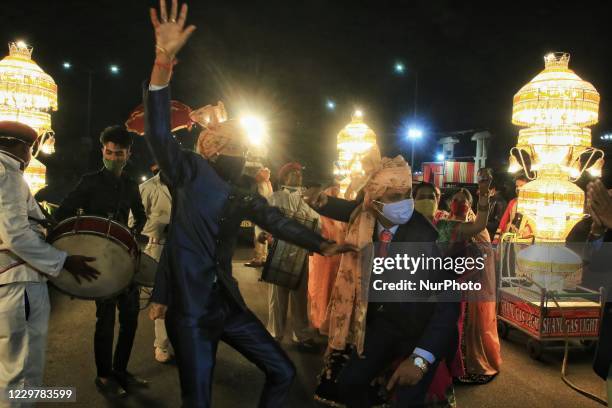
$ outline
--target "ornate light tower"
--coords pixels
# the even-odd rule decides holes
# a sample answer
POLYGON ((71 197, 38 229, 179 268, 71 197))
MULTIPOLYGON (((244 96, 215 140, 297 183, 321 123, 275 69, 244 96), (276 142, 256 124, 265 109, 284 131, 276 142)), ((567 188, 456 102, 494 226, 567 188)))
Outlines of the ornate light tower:
POLYGON ((593 85, 583 80, 568 68, 570 56, 566 53, 552 53, 545 56, 545 69, 515 95, 512 120, 514 124, 527 127, 519 131, 518 143, 511 151, 509 171, 523 168, 530 181, 519 190, 517 211, 527 217, 534 228, 535 244, 520 251, 517 256, 518 275, 526 276, 541 287, 550 290, 560 290, 576 286, 576 279, 570 279, 581 270, 581 258, 563 245, 546 245, 564 242, 569 232, 584 215, 584 191, 574 184, 585 170, 596 176, 600 176, 603 165, 603 152, 591 146, 591 130, 587 127, 597 123, 600 97, 593 85))
POLYGON ((340 183, 341 193, 344 197, 352 178, 361 176, 363 172, 361 165, 361 159, 364 153, 372 147, 376 145, 376 134, 368 125, 363 122, 363 112, 357 109, 352 116, 352 121, 347 125, 338 133, 337 138, 338 161, 335 164, 334 174, 340 183))
MULTIPOLYGON (((45 73, 31 58, 33 48, 21 41, 9 43, 9 55, 0 61, 0 120, 18 121, 32 127, 39 135, 39 149, 33 153, 35 157, 41 151, 47 154, 54 153, 54 139, 50 112, 58 110, 57 95, 57 86, 51 76, 45 73)), ((39 161, 33 158, 24 175, 33 194, 45 186, 46 167, 39 161)))
POLYGON ((531 181, 520 189, 517 211, 527 217, 535 227, 535 239, 540 242, 562 242, 573 227, 584 215, 584 192, 574 184, 585 170, 596 176, 600 176, 603 165, 603 152, 591 146, 591 130, 587 127, 597 123, 600 97, 593 85, 583 80, 568 68, 570 56, 566 53, 552 53, 545 56, 545 69, 514 96, 512 122, 517 125, 528 127, 519 131, 518 143, 511 151, 510 170, 517 170, 522 167, 531 181))

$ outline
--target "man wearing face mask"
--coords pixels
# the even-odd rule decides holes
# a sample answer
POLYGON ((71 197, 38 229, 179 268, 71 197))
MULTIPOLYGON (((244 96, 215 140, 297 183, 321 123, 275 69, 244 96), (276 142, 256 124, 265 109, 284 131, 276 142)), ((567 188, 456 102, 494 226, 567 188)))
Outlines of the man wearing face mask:
POLYGON ((336 245, 296 222, 283 216, 277 208, 269 206, 265 198, 255 192, 243 189, 236 185, 244 168, 248 142, 245 131, 237 120, 227 120, 222 104, 202 108, 198 113, 199 123, 205 127, 197 142, 197 153, 182 150, 170 132, 170 97, 169 84, 176 55, 194 30, 194 26, 185 26, 187 6, 183 4, 179 15, 177 1, 173 0, 171 10, 166 10, 165 1, 160 0, 160 15, 151 9, 151 20, 155 30, 156 54, 150 80, 144 91, 145 119, 145 138, 166 180, 172 197, 172 218, 161 262, 164 266, 157 271, 150 318, 165 317, 167 331, 175 352, 179 372, 183 407, 209 407, 218 345, 221 340, 235 349, 264 372, 266 378, 259 402, 260 407, 285 407, 289 388, 295 376, 295 368, 283 350, 253 313, 248 308, 232 275, 232 258, 241 220, 248 219, 280 239, 288 241, 312 251, 330 255, 356 249, 349 245, 336 245))
MULTIPOLYGON (((105 128, 100 137, 103 166, 99 171, 83 176, 75 189, 68 195, 54 214, 59 221, 76 215, 82 209, 83 214, 104 217, 111 217, 116 221, 127 226, 130 210, 134 218, 134 231, 139 234, 147 220, 140 194, 138 184, 123 171, 131 153, 132 137, 122 124, 105 128)), ((100 392, 110 397, 125 397, 128 386, 144 386, 148 382, 129 373, 127 367, 137 327, 139 308, 139 286, 131 285, 126 291, 114 298, 96 301, 96 327, 94 337, 94 350, 97 372, 96 385, 100 392), (114 329, 116 309, 120 310, 119 335, 113 358, 114 329)))
MULTIPOLYGON (((378 374, 399 359, 403 360, 387 385, 388 390, 395 389, 397 407, 422 406, 437 365, 444 358, 452 358, 457 348, 458 335, 457 324, 460 308, 458 303, 409 302, 379 303, 368 302, 367 292, 361 285, 364 278, 360 276, 362 268, 360 257, 343 255, 328 309, 327 321, 321 331, 328 332, 331 354, 343 351, 347 345, 353 345, 355 349, 333 383, 337 384, 340 401, 348 407, 369 407, 368 386, 378 374)), ((440 255, 435 242, 439 236, 432 224, 422 215, 414 210, 414 203, 411 197, 412 177, 410 168, 401 156, 381 159, 378 149, 374 148, 366 156, 362 164, 367 174, 367 182, 363 188, 364 198, 361 202, 341 200, 312 190, 306 193, 307 200, 321 215, 349 223, 346 240, 360 248, 376 241, 377 256, 395 256, 389 243, 423 243, 406 255, 412 257, 440 255)), ((323 389, 323 378, 316 395, 323 389)))
POLYGON ((22 406, 14 401, 9 404, 5 399, 6 388, 19 389, 42 386, 50 306, 47 287, 47 277, 58 277, 62 267, 72 274, 77 281, 97 279, 98 272, 86 263, 95 259, 76 255, 70 256, 45 242, 44 214, 32 196, 23 176, 23 172, 31 160, 33 147, 38 137, 37 133, 30 127, 18 122, 2 121, 0 125, 0 407, 22 406))

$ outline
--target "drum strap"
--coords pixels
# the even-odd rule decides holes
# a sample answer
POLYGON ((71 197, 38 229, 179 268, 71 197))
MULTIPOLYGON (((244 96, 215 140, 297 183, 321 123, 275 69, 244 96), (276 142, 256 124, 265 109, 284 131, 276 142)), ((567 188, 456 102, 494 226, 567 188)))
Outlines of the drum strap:
POLYGON ((0 267, 0 274, 7 272, 12 269, 18 266, 22 265, 26 263, 25 261, 18 257, 9 250, 7 249, 2 249, 4 250, 0 250, 0 253, 4 253, 8 254, 8 257, 14 261, 3 267, 0 267))
POLYGON ((53 228, 57 225, 57 221, 42 207, 38 201, 35 201, 37 205, 41 211, 44 217, 44 219, 38 219, 34 217, 28 216, 28 219, 40 225, 44 228, 49 230, 53 228))

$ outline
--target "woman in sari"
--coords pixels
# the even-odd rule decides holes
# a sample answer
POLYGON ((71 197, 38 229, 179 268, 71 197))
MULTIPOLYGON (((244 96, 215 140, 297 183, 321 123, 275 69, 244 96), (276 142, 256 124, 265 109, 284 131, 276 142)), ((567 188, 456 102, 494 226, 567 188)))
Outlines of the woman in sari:
MULTIPOLYGON (((332 290, 340 263, 341 256, 324 257, 318 254, 313 254, 309 259, 308 302, 309 300, 309 318, 311 323, 314 328, 319 329, 324 321, 332 290)), ((324 216, 320 216, 321 234, 324 238, 340 243, 344 241, 344 236, 346 232, 346 224, 324 216)), ((324 193, 335 198, 339 196, 340 190, 338 185, 333 185, 325 190, 324 193)))
POLYGON ((464 310, 461 334, 461 351, 462 365, 465 373, 459 376, 455 375, 460 383, 475 384, 484 384, 488 382, 498 373, 501 362, 500 346, 497 330, 495 300, 495 272, 494 255, 490 244, 491 240, 486 229, 486 223, 488 216, 488 207, 479 202, 488 200, 488 189, 483 191, 484 183, 480 183, 478 212, 475 216, 471 209, 472 201, 471 193, 465 189, 459 190, 452 198, 450 215, 448 219, 439 221, 437 225, 440 234, 439 243, 447 245, 449 250, 455 253, 460 248, 464 248, 464 252, 472 253, 476 252, 485 259, 484 270, 480 275, 479 281, 483 286, 478 296, 480 301, 473 301, 464 302, 464 310))

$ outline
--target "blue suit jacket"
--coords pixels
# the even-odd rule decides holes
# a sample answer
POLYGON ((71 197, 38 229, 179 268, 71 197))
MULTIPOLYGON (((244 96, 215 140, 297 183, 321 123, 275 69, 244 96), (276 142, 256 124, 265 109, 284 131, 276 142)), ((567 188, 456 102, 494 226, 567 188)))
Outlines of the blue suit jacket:
POLYGON ((167 305, 170 313, 180 317, 188 325, 197 325, 201 320, 207 318, 207 304, 214 282, 218 279, 233 299, 242 307, 246 307, 231 270, 231 262, 237 235, 242 219, 248 219, 279 238, 293 243, 312 251, 318 251, 323 238, 294 221, 283 216, 278 209, 268 205, 266 199, 251 190, 243 190, 222 180, 204 158, 193 152, 183 150, 170 132, 170 92, 168 88, 156 91, 144 90, 145 116, 145 138, 168 184, 172 197, 172 212, 167 241, 158 271, 152 300, 167 305))

